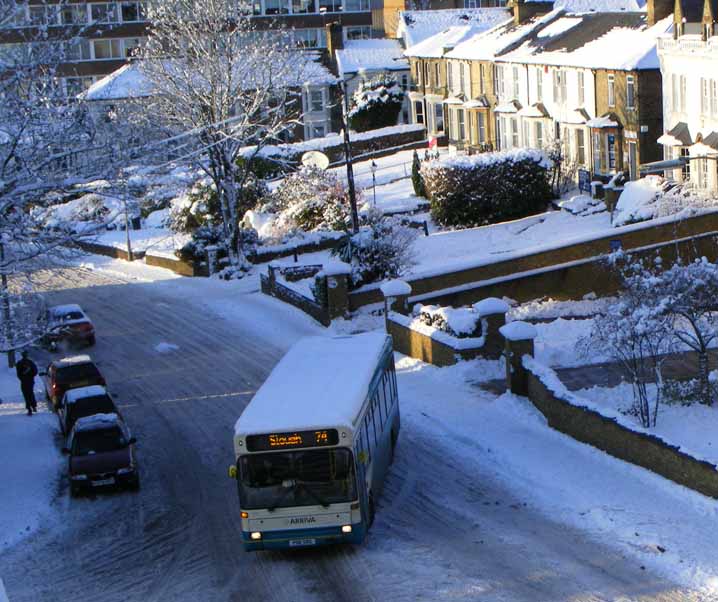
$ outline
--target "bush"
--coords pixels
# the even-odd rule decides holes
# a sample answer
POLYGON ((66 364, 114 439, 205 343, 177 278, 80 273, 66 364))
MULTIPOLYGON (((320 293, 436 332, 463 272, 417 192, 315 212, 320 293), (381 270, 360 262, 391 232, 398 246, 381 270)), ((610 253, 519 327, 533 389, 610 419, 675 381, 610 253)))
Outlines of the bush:
POLYGON ((348 114, 350 128, 356 131, 361 132, 396 125, 403 102, 405 94, 394 77, 386 75, 381 75, 368 81, 362 81, 352 97, 352 107, 348 114))
MULTIPOLYGON (((213 247, 216 251, 217 265, 211 267, 214 273, 225 262, 228 255, 223 226, 219 224, 200 225, 192 234, 192 239, 175 253, 184 261, 203 262, 207 260, 207 249, 213 247)), ((256 231, 249 229, 239 229, 239 236, 240 242, 245 253, 251 253, 256 247, 258 243, 258 237, 256 231)))
POLYGON ((411 176, 413 189, 416 196, 426 197, 426 191, 421 173, 421 162, 418 154, 416 150, 414 150, 412 162, 412 172, 411 176))
POLYGON ((414 314, 422 323, 435 328, 457 338, 478 337, 482 335, 482 324, 480 315, 472 308, 466 307, 455 308, 430 305, 423 305, 417 304, 414 309, 414 314))
POLYGON ((421 172, 428 197, 431 202, 431 213, 434 220, 442 226, 459 227, 474 227, 522 217, 544 210, 552 196, 548 172, 550 162, 543 153, 533 150, 517 150, 456 157, 431 161, 422 165, 421 172))
POLYGON ((412 244, 417 234, 416 230, 405 226, 396 218, 382 218, 371 216, 369 223, 361 228, 359 232, 348 238, 344 244, 334 249, 332 253, 339 256, 344 261, 352 266, 352 272, 350 276, 352 287, 401 276, 413 265, 412 244))
POLYGON ((320 229, 344 230, 349 219, 350 211, 347 193, 343 184, 334 173, 311 167, 302 167, 300 170, 287 176, 273 193, 264 198, 258 211, 275 213, 278 217, 277 226, 280 232, 287 233, 296 229, 308 231, 320 229))

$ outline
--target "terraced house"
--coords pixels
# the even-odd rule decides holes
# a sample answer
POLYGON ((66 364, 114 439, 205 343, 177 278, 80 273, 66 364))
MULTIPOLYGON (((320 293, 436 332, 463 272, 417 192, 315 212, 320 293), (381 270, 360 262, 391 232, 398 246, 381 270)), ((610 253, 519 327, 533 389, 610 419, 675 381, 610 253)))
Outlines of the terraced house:
POLYGON ((664 175, 675 180, 689 182, 698 189, 713 193, 718 192, 718 8, 714 2, 692 0, 676 0, 674 11, 674 27, 672 32, 659 38, 658 49, 663 79, 663 116, 665 132, 658 140, 663 147, 665 160, 684 158, 684 165, 668 171, 664 175))
MULTIPOLYGON (((409 49, 413 75, 425 68, 426 63, 441 62, 442 66, 429 68, 446 74, 443 108, 447 144, 471 152, 488 148, 545 147, 558 143, 562 147, 567 164, 591 172, 593 178, 606 179, 618 172, 625 172, 632 178, 638 177, 638 165, 661 158, 661 150, 655 141, 657 132, 662 132, 661 78, 656 50, 658 38, 672 29, 672 6, 657 0, 650 0, 644 9, 630 1, 603 4, 604 11, 572 10, 570 1, 555 11, 550 3, 514 3, 514 16, 486 32, 465 32, 451 45, 448 32, 425 41, 419 57, 414 48, 409 49), (432 49, 440 60, 428 56, 432 49)), ((436 113, 437 95, 443 86, 434 86, 430 92, 418 86, 412 103, 414 116, 424 110, 426 114, 436 113)), ((427 124, 431 132, 432 123, 429 117, 427 124)))

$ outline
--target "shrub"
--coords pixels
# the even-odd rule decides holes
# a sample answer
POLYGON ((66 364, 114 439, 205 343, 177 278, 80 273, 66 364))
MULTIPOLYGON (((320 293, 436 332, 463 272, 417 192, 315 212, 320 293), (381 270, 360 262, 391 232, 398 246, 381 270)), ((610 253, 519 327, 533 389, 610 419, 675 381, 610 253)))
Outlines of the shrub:
POLYGON ((421 162, 418 154, 416 150, 414 150, 412 162, 412 172, 411 176, 413 189, 416 196, 426 197, 426 191, 421 172, 421 162))
POLYGON ((417 234, 416 230, 405 226, 396 218, 380 218, 373 215, 368 224, 362 227, 358 233, 348 238, 344 244, 334 249, 332 253, 339 256, 344 261, 352 266, 351 283, 353 287, 390 278, 398 278, 413 264, 412 251, 412 244, 417 234))
POLYGON ((433 305, 423 305, 417 304, 414 309, 414 315, 424 324, 431 326, 458 338, 475 337, 481 336, 482 330, 482 324, 480 315, 473 308, 465 307, 458 308, 437 306, 433 305))
POLYGON ((348 221, 350 209, 346 190, 343 184, 334 173, 311 167, 304 167, 287 176, 273 193, 264 198, 259 208, 260 212, 271 212, 278 215, 277 228, 282 232, 287 233, 295 229, 308 231, 320 229, 344 230, 348 221))
POLYGON ((425 163, 420 167, 428 198, 431 202, 431 213, 434 220, 442 226, 461 227, 473 227, 518 218, 544 210, 552 195, 549 183, 548 170, 551 162, 539 151, 523 149, 516 150, 446 158, 425 163))
MULTIPOLYGON (((228 255, 223 226, 219 224, 206 224, 196 228, 192 234, 192 239, 176 252, 177 256, 186 261, 202 262, 207 260, 207 250, 212 247, 216 250, 217 264, 212 268, 213 273, 224 263, 228 255)), ((240 242, 245 253, 251 253, 256 247, 258 243, 258 237, 256 231, 249 229, 239 229, 240 242)))
POLYGON ((384 74, 367 81, 362 81, 352 97, 352 107, 348 114, 350 128, 356 131, 361 132, 396 125, 403 102, 405 94, 399 85, 396 79, 388 75, 384 74))

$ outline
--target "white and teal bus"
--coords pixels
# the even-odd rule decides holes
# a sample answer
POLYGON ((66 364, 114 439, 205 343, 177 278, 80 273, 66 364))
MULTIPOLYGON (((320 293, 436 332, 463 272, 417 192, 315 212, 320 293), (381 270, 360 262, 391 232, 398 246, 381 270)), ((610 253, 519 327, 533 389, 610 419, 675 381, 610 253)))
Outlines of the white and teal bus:
POLYGON ((243 544, 246 550, 282 549, 343 542, 361 543, 373 521, 376 503, 394 453, 400 427, 397 387, 391 337, 377 332, 340 337, 313 337, 302 339, 282 359, 242 413, 235 426, 234 445, 237 464, 230 467, 230 476, 237 478, 240 506, 243 544))

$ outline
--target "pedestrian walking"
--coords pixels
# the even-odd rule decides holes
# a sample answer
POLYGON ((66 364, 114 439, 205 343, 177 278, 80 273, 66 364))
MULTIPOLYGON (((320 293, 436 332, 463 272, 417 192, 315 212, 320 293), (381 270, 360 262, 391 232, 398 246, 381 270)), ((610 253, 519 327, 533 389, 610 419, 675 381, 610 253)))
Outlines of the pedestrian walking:
POLYGON ((34 380, 38 372, 36 364, 30 359, 28 351, 23 351, 21 360, 17 362, 16 367, 17 378, 20 380, 22 393, 24 398, 28 416, 32 415, 32 413, 37 411, 37 405, 34 393, 34 380))

